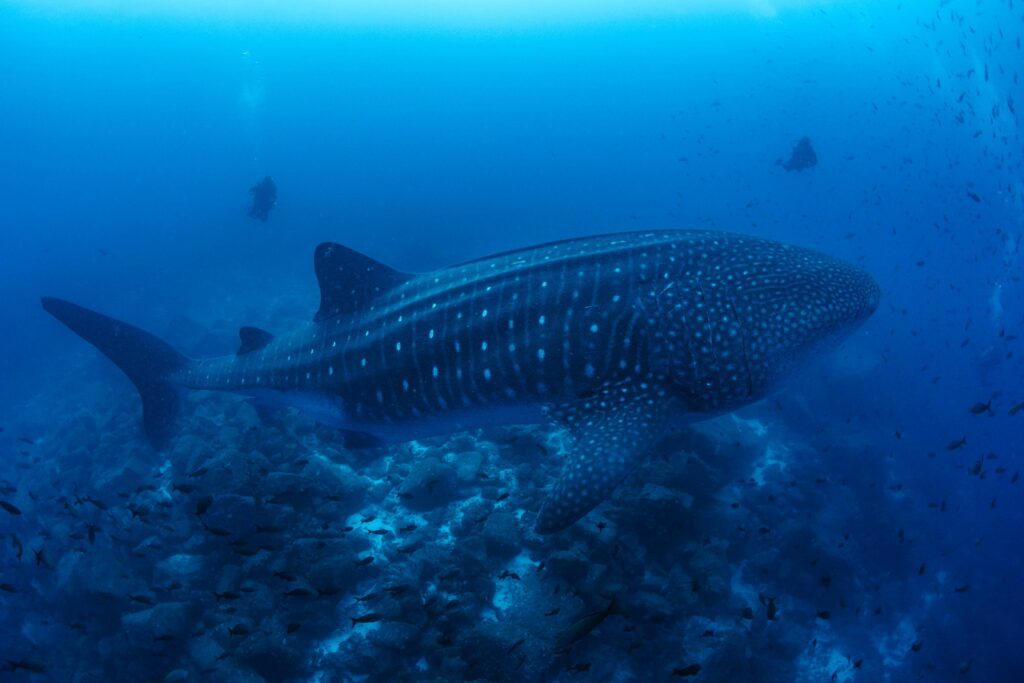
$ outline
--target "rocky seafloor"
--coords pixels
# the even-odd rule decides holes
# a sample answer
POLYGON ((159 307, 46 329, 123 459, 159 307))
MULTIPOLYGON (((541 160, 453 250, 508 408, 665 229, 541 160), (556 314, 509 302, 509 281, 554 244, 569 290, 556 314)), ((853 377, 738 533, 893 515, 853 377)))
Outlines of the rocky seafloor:
POLYGON ((809 410, 796 431, 786 414, 765 406, 704 422, 671 435, 610 499, 566 532, 540 537, 532 531, 535 515, 561 464, 562 434, 549 427, 518 427, 459 434, 376 450, 345 450, 337 433, 293 412, 262 415, 236 396, 191 394, 179 435, 160 453, 142 439, 136 397, 112 371, 81 386, 73 377, 31 407, 35 424, 6 424, 3 498, 19 512, 0 512, 3 626, 0 679, 13 680, 102 681, 847 681, 910 680, 938 671, 941 679, 969 675, 971 662, 933 646, 943 600, 956 599, 950 577, 923 562, 925 554, 901 528, 922 502, 888 482, 887 463, 869 444, 825 422, 808 430, 809 410))

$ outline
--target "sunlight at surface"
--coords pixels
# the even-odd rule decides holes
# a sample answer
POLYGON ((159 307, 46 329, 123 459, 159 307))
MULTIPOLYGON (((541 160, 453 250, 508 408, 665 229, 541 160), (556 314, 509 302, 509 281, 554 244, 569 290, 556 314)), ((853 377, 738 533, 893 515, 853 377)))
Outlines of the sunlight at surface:
POLYGON ((437 0, 430 2, 415 0, 297 0, 293 2, 277 0, 123 0, 13 0, 13 4, 37 11, 59 14, 96 14, 125 17, 172 18, 202 21, 285 22, 319 24, 329 23, 350 24, 427 25, 450 26, 596 22, 634 18, 654 19, 697 14, 741 14, 770 18, 788 10, 839 4, 844 0, 558 0, 550 2, 539 0, 437 0))

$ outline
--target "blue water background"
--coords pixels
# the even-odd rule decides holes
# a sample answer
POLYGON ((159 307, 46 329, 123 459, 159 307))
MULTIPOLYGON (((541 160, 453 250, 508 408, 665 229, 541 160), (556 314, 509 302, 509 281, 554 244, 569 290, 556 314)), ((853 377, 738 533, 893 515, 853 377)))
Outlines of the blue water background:
POLYGON ((1020 2, 814 3, 768 16, 740 11, 625 16, 610 20, 458 23, 276 21, 255 16, 216 21, 84 12, 65 13, 0 6, 0 416, 36 406, 38 430, 48 417, 33 403, 96 353, 41 312, 39 295, 60 295, 166 335, 175 317, 230 327, 258 321, 267 300, 288 300, 312 313, 318 302, 310 255, 318 241, 336 240, 404 270, 426 270, 507 248, 597 232, 660 227, 696 227, 737 231, 815 247, 858 263, 875 275, 885 293, 879 312, 845 347, 836 372, 801 377, 779 400, 807 400, 844 437, 865 442, 864 458, 888 460, 889 478, 877 486, 906 488, 919 544, 971 588, 970 597, 944 608, 965 639, 955 656, 985 662, 990 676, 1021 675, 1018 635, 1024 613, 1021 486, 1007 483, 1024 455, 1024 413, 1007 415, 1024 397, 1021 339, 1024 320, 1020 249, 1024 226, 1021 135, 1024 8, 1020 2), (247 189, 267 173, 277 181, 280 200, 267 225, 246 218, 247 189), (812 171, 788 173, 775 164, 803 134, 812 137, 820 162, 812 171), (1007 476, 971 477, 966 469, 992 453, 1007 476), (970 414, 969 407, 994 397, 995 417, 970 414), (951 509, 942 515, 920 504, 942 499, 951 509), (946 444, 962 436, 969 447, 949 452, 946 444))

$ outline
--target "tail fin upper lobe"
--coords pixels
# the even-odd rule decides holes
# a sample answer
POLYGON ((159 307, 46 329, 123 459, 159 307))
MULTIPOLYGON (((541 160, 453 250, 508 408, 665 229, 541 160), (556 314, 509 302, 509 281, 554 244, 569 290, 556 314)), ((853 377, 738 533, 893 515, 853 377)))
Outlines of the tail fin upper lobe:
POLYGON ((172 433, 174 420, 179 411, 180 397, 178 390, 165 378, 189 363, 189 359, 155 336, 138 328, 60 299, 45 297, 41 301, 44 309, 84 339, 89 342, 116 364, 134 384, 142 399, 144 430, 154 446, 162 446, 172 433))

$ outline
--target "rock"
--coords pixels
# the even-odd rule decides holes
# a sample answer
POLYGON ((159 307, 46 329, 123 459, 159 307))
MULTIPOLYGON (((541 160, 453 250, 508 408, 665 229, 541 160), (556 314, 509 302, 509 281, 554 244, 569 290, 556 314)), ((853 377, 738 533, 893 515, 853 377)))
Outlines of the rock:
POLYGON ((484 525, 482 533, 488 556, 505 559, 515 556, 519 551, 521 546, 518 520, 513 513, 505 511, 496 511, 490 515, 484 525))
POLYGON ((158 585, 165 585, 175 581, 185 582, 200 573, 203 568, 203 558, 198 555, 179 553, 168 557, 156 563, 154 570, 154 579, 158 585))
POLYGON ((355 582, 357 568, 352 557, 345 555, 338 555, 318 561, 311 566, 307 574, 308 581, 318 592, 328 594, 338 593, 349 589, 355 582))
POLYGON ((258 522, 255 502, 252 497, 233 494, 215 495, 213 502, 201 518, 203 522, 208 528, 221 529, 227 531, 234 535, 248 534, 254 530, 258 522))
POLYGON ((411 624, 396 621, 394 622, 382 622, 378 628, 368 632, 366 637, 369 642, 382 650, 400 652, 404 649, 415 645, 415 640, 420 630, 411 624))
POLYGON ((476 535, 482 523, 489 517, 493 507, 491 503, 478 497, 474 497, 460 504, 461 512, 451 523, 452 534, 457 538, 462 539, 476 535))
POLYGON ((362 505, 366 491, 369 487, 369 481, 346 464, 334 463, 323 457, 311 458, 303 470, 302 475, 311 478, 315 484, 314 492, 319 496, 344 506, 345 512, 354 512, 362 505))
POLYGON ((413 463, 401 487, 403 504, 409 509, 425 511, 445 505, 456 498, 456 469, 434 457, 425 457, 413 463))
MULTIPOLYGON (((288 547, 286 552, 279 555, 278 560, 284 559, 284 569, 298 576, 305 576, 309 569, 327 560, 350 564, 352 568, 362 570, 357 574, 362 577, 366 575, 365 568, 356 567, 356 562, 370 546, 370 540, 364 535, 349 534, 345 537, 327 541, 316 538, 300 538, 293 541, 288 547)), ((378 569, 372 563, 369 568, 378 569)))
POLYGON ((477 481, 484 458, 482 454, 478 451, 473 450, 465 452, 449 454, 447 460, 455 465, 456 469, 456 476, 459 482, 463 484, 471 484, 477 481))
POLYGON ((693 580, 692 585, 696 590, 701 600, 708 604, 717 602, 727 596, 730 590, 729 583, 731 576, 729 565, 724 556, 712 549, 703 548, 694 553, 689 563, 689 569, 693 580))
POLYGON ((560 551, 551 554, 546 561, 547 571, 553 576, 574 585, 578 584, 587 574, 590 568, 590 563, 574 553, 566 551, 560 551))
POLYGON ((210 635, 203 635, 189 640, 188 649, 189 655, 199 670, 214 667, 225 651, 223 647, 210 635))
POLYGON ((313 487, 313 483, 310 479, 299 474, 275 471, 268 474, 264 481, 264 490, 268 501, 276 505, 291 505, 302 506, 310 502, 310 493, 313 487))
POLYGON ((168 636, 177 639, 187 636, 188 621, 186 604, 174 602, 159 604, 149 609, 124 615, 122 619, 122 627, 129 641, 136 647, 151 649, 160 647, 163 643, 161 639, 168 636))
POLYGON ((216 673, 211 680, 217 683, 266 683, 267 679, 251 669, 232 663, 228 660, 218 662, 216 673))

